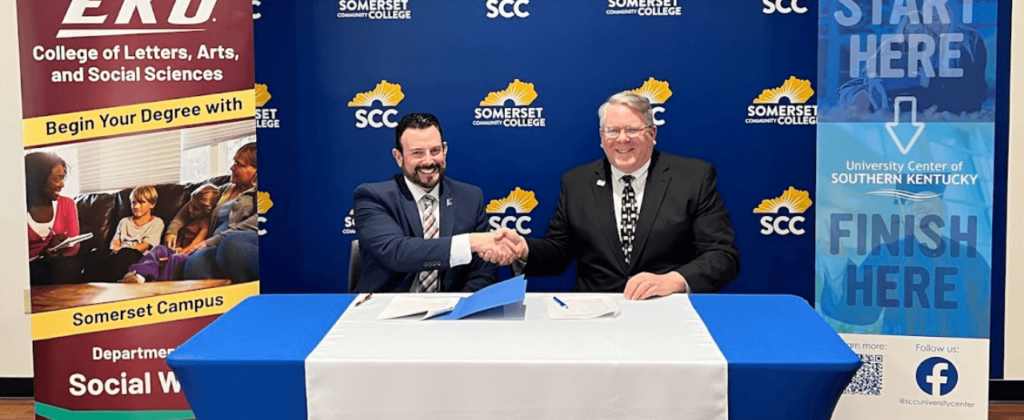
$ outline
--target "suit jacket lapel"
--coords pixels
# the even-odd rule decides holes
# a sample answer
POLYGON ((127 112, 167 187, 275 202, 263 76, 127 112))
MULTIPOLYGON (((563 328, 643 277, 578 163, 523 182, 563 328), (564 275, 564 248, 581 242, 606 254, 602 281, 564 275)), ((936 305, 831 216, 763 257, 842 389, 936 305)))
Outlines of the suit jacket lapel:
POLYGON ((658 164, 658 151, 652 155, 652 160, 649 170, 649 175, 646 184, 637 227, 633 244, 634 249, 628 273, 632 273, 632 269, 637 265, 641 258, 646 244, 650 236, 654 221, 656 220, 668 186, 671 180, 667 163, 658 164))
POLYGON ((440 199, 438 203, 439 209, 440 224, 439 237, 448 237, 453 236, 454 222, 454 210, 447 204, 451 201, 454 206, 454 202, 452 198, 452 189, 446 179, 441 184, 441 190, 439 195, 440 199))
POLYGON ((414 200, 412 195, 407 186, 403 175, 399 174, 395 178, 402 196, 401 205, 402 214, 409 230, 408 235, 423 237, 423 229, 418 210, 418 205, 414 200))
MULTIPOLYGON (((453 236, 454 226, 454 211, 447 203, 451 200, 453 207, 455 204, 452 195, 452 188, 445 178, 440 184, 441 190, 439 195, 440 199, 438 203, 440 220, 439 237, 449 237, 453 236)), ((451 286, 455 279, 457 271, 453 269, 445 270, 439 272, 439 277, 442 281, 442 286, 440 291, 445 292, 453 291, 451 286)), ((473 266, 471 261, 470 266, 473 266)))
POLYGON ((597 212, 597 218, 596 222, 599 230, 603 231, 617 263, 624 274, 627 268, 625 264, 625 256, 622 250, 622 245, 618 235, 618 222, 615 218, 612 189, 614 188, 614 183, 610 182, 610 165, 607 160, 604 160, 602 165, 595 171, 595 178, 592 188, 595 201, 594 206, 597 212))

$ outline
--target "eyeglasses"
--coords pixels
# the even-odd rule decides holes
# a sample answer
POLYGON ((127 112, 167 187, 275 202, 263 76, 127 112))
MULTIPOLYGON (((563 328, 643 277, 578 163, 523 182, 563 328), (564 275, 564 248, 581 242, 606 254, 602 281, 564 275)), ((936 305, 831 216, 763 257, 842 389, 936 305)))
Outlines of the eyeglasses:
POLYGON ((651 128, 653 126, 645 126, 641 127, 628 127, 624 128, 614 127, 601 127, 600 132, 603 137, 607 139, 613 139, 618 138, 620 132, 625 131, 627 137, 632 138, 636 138, 642 133, 651 128))

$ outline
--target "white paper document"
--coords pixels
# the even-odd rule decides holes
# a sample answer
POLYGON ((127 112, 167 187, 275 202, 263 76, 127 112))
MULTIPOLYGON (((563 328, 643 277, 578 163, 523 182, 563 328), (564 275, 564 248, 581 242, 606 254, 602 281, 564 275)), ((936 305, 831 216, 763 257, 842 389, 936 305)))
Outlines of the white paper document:
POLYGON ((50 251, 56 251, 66 249, 84 241, 91 239, 94 235, 91 232, 68 238, 59 244, 50 249, 50 251))
POLYGON ((553 297, 544 299, 548 312, 550 320, 573 320, 607 318, 616 318, 621 312, 619 306, 610 296, 603 296, 568 295, 563 294, 556 297, 566 306, 560 305, 553 297))
POLYGON ((459 297, 446 298, 436 297, 427 297, 395 296, 384 310, 380 314, 377 319, 380 320, 396 320, 419 321, 428 319, 451 312, 459 302, 459 297))

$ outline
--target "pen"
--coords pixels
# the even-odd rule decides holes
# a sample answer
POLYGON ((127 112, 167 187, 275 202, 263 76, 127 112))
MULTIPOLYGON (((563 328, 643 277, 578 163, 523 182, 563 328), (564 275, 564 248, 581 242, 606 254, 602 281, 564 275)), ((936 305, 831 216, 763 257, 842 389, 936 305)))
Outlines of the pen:
POLYGON ((554 301, 560 305, 562 307, 566 309, 569 309, 567 304, 557 298, 558 297, 553 296, 554 301))
POLYGON ((362 299, 355 304, 356 308, 357 307, 363 303, 371 298, 372 294, 373 293, 369 293, 362 299))

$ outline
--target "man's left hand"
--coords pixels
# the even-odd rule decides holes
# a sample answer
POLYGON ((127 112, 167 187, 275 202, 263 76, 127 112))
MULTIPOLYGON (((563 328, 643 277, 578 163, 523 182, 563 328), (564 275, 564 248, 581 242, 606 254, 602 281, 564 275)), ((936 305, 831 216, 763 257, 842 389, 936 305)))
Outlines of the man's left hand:
POLYGON ((629 279, 625 288, 624 297, 629 300, 642 300, 657 296, 666 296, 673 293, 680 293, 686 291, 686 282, 682 275, 676 272, 670 272, 666 274, 659 275, 646 272, 642 272, 629 279))

